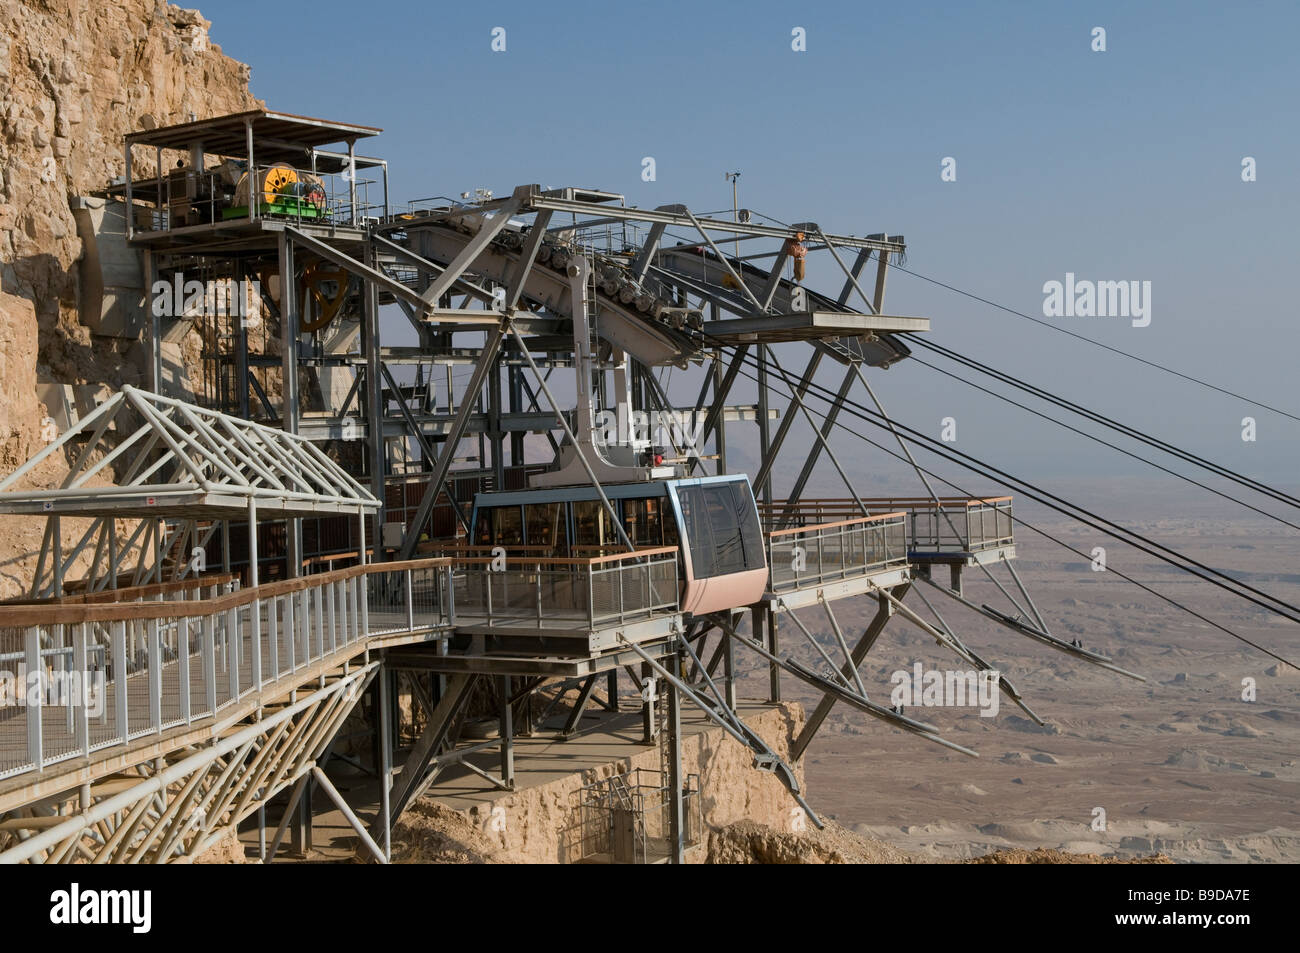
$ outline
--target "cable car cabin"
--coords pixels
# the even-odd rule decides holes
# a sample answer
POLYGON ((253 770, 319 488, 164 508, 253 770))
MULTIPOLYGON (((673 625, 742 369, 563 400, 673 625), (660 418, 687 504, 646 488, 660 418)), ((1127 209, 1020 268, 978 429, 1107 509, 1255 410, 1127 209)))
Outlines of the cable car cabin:
MULTIPOLYGON (((608 485, 602 486, 633 545, 638 548, 677 547, 681 583, 680 605, 683 612, 701 614, 758 603, 766 588, 768 576, 764 543, 753 493, 747 476, 737 475, 608 485)), ((474 507, 472 544, 477 547, 502 547, 507 551, 562 558, 607 555, 627 551, 594 486, 576 486, 476 494, 474 507)))

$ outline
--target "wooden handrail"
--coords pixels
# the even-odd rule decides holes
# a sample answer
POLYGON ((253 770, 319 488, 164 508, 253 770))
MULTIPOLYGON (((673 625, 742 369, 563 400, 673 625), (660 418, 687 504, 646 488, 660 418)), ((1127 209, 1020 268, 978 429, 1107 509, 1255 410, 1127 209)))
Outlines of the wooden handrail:
MULTIPOLYGON (((789 510, 796 512, 803 509, 820 508, 850 508, 857 509, 857 503, 853 499, 814 499, 791 502, 773 501, 772 505, 759 503, 759 509, 771 512, 779 512, 789 510)), ((862 503, 867 506, 891 506, 902 505, 912 507, 933 507, 935 503, 934 499, 927 497, 889 497, 883 498, 862 499, 862 503)), ((1013 496, 999 496, 997 497, 939 497, 940 506, 969 506, 1013 501, 1013 496)))
MULTIPOLYGON (((505 556, 506 564, 567 566, 574 567, 588 567, 605 563, 658 555, 675 554, 679 551, 675 547, 656 547, 592 557, 549 557, 505 556)), ((468 564, 492 564, 496 558, 487 556, 480 557, 453 558, 451 560, 455 565, 468 564)))
POLYGON ((0 627, 16 628, 37 625, 160 619, 191 615, 203 615, 240 608, 260 599, 274 598, 333 582, 343 581, 369 574, 452 565, 453 559, 441 558, 375 563, 334 570, 323 573, 272 582, 199 601, 52 605, 0 605, 0 627))
POLYGON ((54 605, 70 605, 128 601, 183 590, 202 588, 212 585, 224 585, 240 578, 236 573, 222 573, 165 582, 87 592, 74 592, 61 597, 33 600, 16 599, 0 603, 0 608, 12 606, 34 607, 54 605))
POLYGON ((908 514, 900 511, 852 519, 821 523, 770 531, 765 532, 767 536, 772 537, 812 532, 844 526, 861 524, 891 519, 905 519, 908 514))

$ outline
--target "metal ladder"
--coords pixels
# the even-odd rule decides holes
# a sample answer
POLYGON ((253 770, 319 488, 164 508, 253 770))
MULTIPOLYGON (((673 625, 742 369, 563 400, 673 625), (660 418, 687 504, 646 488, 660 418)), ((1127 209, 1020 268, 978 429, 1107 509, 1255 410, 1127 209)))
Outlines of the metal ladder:
POLYGON ((633 810, 634 804, 632 794, 626 783, 624 775, 616 775, 609 780, 609 785, 612 796, 616 799, 618 806, 629 811, 633 810))

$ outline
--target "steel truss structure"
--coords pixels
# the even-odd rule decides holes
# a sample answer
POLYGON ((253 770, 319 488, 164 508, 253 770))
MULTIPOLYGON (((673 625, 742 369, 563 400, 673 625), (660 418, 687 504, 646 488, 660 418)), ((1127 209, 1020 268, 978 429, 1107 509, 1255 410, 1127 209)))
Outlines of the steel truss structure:
POLYGON ((230 727, 210 743, 179 750, 84 788, 82 793, 66 801, 27 806, 0 823, 0 863, 155 863, 191 861, 234 833, 242 821, 264 808, 278 793, 290 792, 282 821, 263 857, 275 856, 307 783, 313 779, 335 799, 337 792, 317 765, 379 665, 374 662, 322 678, 320 688, 297 700, 285 699, 230 727))
POLYGON ((229 520, 240 517, 255 527, 260 518, 293 520, 323 514, 352 514, 361 518, 378 507, 378 501, 313 443, 290 433, 126 385, 0 483, 0 513, 45 515, 48 521, 31 590, 32 597, 63 596, 65 579, 74 563, 92 546, 92 557, 80 585, 87 591, 190 578, 206 570, 206 559, 194 559, 218 533, 226 533, 225 570, 229 571, 229 520), (58 488, 15 489, 46 460, 60 454, 71 457, 70 469, 58 488), (89 525, 72 549, 62 553, 61 518, 89 517, 89 525), (116 525, 122 520, 139 520, 128 536, 119 539, 116 525), (112 485, 104 484, 115 472, 120 474, 112 485))
MULTIPOLYGON (((97 540, 87 588, 116 587, 125 552, 115 541, 105 500, 133 500, 132 515, 155 524, 152 557, 138 560, 133 582, 161 578, 173 540, 194 541, 208 515, 274 513, 286 520, 289 576, 315 559, 371 562, 356 604, 362 618, 381 603, 407 619, 403 641, 388 643, 367 622, 361 641, 382 655, 375 748, 384 804, 370 826, 359 822, 319 768, 322 734, 274 770, 296 791, 315 782, 343 809, 368 855, 386 859, 393 820, 451 764, 464 765, 496 789, 514 786, 513 746, 521 702, 559 678, 579 691, 560 736, 572 736, 601 679, 616 709, 620 677, 640 689, 646 740, 663 724, 674 859, 683 858, 680 706, 692 703, 780 780, 816 824, 798 783, 797 763, 834 705, 843 703, 887 725, 970 756, 930 724, 871 700, 859 670, 891 618, 898 614, 972 667, 992 668, 925 599, 932 588, 1021 635, 1128 676, 1105 657, 1053 636, 1015 571, 1010 498, 942 499, 917 467, 926 494, 909 500, 864 499, 834 448, 839 416, 859 384, 886 420, 866 373, 907 359, 908 336, 929 331, 928 319, 887 314, 884 299, 890 263, 907 253, 903 236, 834 234, 809 221, 789 225, 749 212, 726 219, 678 205, 636 209, 615 192, 521 185, 504 197, 389 204, 384 160, 359 158, 354 143, 379 130, 259 111, 131 135, 126 156, 143 147, 186 155, 194 176, 128 182, 108 194, 125 197, 131 245, 141 253, 146 287, 169 286, 197 273, 207 285, 257 280, 258 321, 241 312, 150 317, 154 395, 127 389, 1 485, 4 492, 45 456, 86 444, 63 491, 0 496, 6 512, 79 512, 97 524, 66 558, 53 520, 34 594, 61 593, 71 560, 97 540), (473 492, 579 480, 593 485, 618 531, 626 573, 645 573, 651 557, 634 548, 601 485, 639 467, 632 452, 596 440, 593 421, 600 414, 684 413, 702 421, 694 445, 664 447, 663 473, 728 474, 728 427, 756 425, 759 456, 752 476, 767 550, 769 584, 761 601, 696 618, 675 604, 620 605, 617 617, 521 619, 493 602, 491 585, 467 587, 487 560, 465 547, 473 492), (736 648, 754 653, 769 670, 769 701, 780 701, 783 672, 820 691, 821 700, 785 754, 757 735, 737 713, 736 648), (400 670, 434 677, 417 699, 426 724, 400 767, 395 769, 390 676, 400 670), (501 734, 494 742, 457 746, 474 688, 492 684, 501 734), (195 330, 203 341, 202 381, 168 379, 165 344, 195 330), (774 483, 795 425, 815 440, 779 498, 774 483), (832 605, 847 598, 869 601, 875 616, 852 645, 832 605), (980 572, 1010 602, 1007 611, 967 600, 961 580, 968 569, 980 572), (348 513, 334 542, 304 547, 304 517, 348 513), (839 475, 847 495, 833 502, 804 496, 823 460, 839 475), (106 495, 88 482, 137 444, 138 459, 106 495), (678 398, 663 377, 669 368, 703 368, 700 391, 678 398), (358 169, 384 170, 382 202, 358 197, 358 169), (810 258, 835 276, 832 291, 818 292, 803 283, 810 258), (439 607, 426 626, 415 573, 427 573, 439 607), (232 161, 251 178, 230 196, 215 178, 232 161), (576 409, 556 398, 555 371, 575 374, 576 409), (271 180, 306 182, 313 199, 270 189, 271 180), (755 384, 756 401, 737 405, 731 397, 741 377, 755 384), (500 751, 499 772, 467 760, 490 747, 500 751), (127 438, 118 417, 130 408, 146 421, 127 438), (829 638, 815 635, 805 616, 823 614, 829 638), (902 602, 914 591, 934 621, 902 602), (795 629, 802 641, 783 646, 778 629, 795 629), (802 369, 783 366, 802 351, 802 369), (167 463, 174 479, 154 481, 167 463)), ((101 811, 50 830, 22 858, 60 858, 96 850, 83 833, 102 824, 101 811)), ((249 764, 253 748, 225 747, 203 766, 166 767, 153 784, 196 798, 216 764, 249 764)), ((511 553, 506 568, 525 583, 553 570, 592 576, 592 561, 511 553)), ((160 835, 141 850, 161 860, 194 852, 160 835)), ((240 562, 252 588, 269 557, 253 543, 240 562)), ((1017 690, 1003 677, 998 690, 1038 721, 1017 690)))

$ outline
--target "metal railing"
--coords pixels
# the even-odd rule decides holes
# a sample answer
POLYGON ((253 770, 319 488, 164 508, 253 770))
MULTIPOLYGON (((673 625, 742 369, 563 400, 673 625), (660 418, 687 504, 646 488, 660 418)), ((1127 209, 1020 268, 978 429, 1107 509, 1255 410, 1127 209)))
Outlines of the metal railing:
POLYGON ((433 196, 409 200, 406 204, 404 214, 409 217, 413 217, 434 212, 444 212, 458 209, 465 210, 474 210, 477 206, 469 201, 447 196, 433 196))
POLYGON ((230 577, 117 591, 118 602, 106 602, 113 592, 44 603, 0 605, 0 778, 33 771, 205 719, 287 678, 352 651, 373 637, 446 628, 452 619, 448 559, 360 566, 238 590, 230 577))
POLYGON ((357 177, 350 181, 345 173, 314 172, 282 165, 258 166, 250 179, 233 178, 220 168, 165 170, 152 185, 136 190, 134 200, 144 203, 136 213, 147 217, 147 225, 136 226, 145 231, 167 231, 181 227, 269 217, 298 224, 342 224, 361 225, 366 217, 382 218, 387 212, 383 201, 371 201, 371 187, 382 190, 383 182, 357 177), (292 178, 281 190, 263 182, 263 177, 283 168, 292 178))
POLYGON ((531 625, 541 628, 571 628, 578 623, 590 628, 648 618, 660 612, 677 612, 679 597, 676 548, 661 547, 588 558, 556 558, 529 556, 477 557, 457 558, 454 573, 455 608, 457 624, 531 625))
POLYGON ((937 506, 933 500, 908 504, 913 555, 959 553, 970 553, 1010 545, 1015 541, 1011 497, 990 498, 941 498, 937 506))
POLYGON ((373 636, 412 631, 431 626, 447 626, 453 622, 453 594, 450 570, 446 560, 423 560, 399 565, 403 568, 387 569, 394 564, 376 564, 365 576, 366 604, 369 634, 373 636))
POLYGON ((814 524, 767 532, 769 592, 780 592, 868 574, 907 564, 908 558, 907 533, 907 514, 899 512, 814 524))
POLYGON ((822 524, 836 521, 860 518, 865 514, 852 499, 807 499, 794 501, 775 501, 771 504, 757 503, 764 530, 771 531, 822 524))
MULTIPOLYGON (((565 831, 563 846, 567 862, 602 859, 612 863, 650 863, 668 858, 672 853, 671 821, 672 793, 666 772, 636 767, 628 772, 597 781, 582 788, 576 822, 565 831)), ((704 836, 703 815, 699 775, 689 774, 683 778, 683 841, 686 848, 701 843, 704 836)))
POLYGON ((570 237, 573 244, 588 254, 623 255, 640 249, 647 239, 649 228, 638 223, 624 221, 615 223, 609 222, 581 227, 575 230, 570 237))
MULTIPOLYGON (((983 498, 969 497, 939 497, 938 502, 928 497, 904 498, 900 497, 862 499, 869 512, 904 512, 907 516, 910 555, 916 556, 975 552, 1014 544, 1014 523, 1012 515, 1012 496, 983 498)), ((795 501, 776 501, 769 506, 760 505, 760 514, 766 527, 771 530, 811 526, 837 520, 850 520, 860 516, 861 510, 852 499, 810 499, 795 501)))
POLYGON ((354 654, 371 639, 449 630, 455 623, 517 624, 541 629, 611 626, 679 611, 677 549, 662 547, 586 558, 560 559, 527 555, 496 559, 469 555, 363 565, 241 589, 229 575, 65 597, 60 600, 0 605, 0 779, 33 771, 210 718, 280 682, 314 677, 317 667, 354 654))

